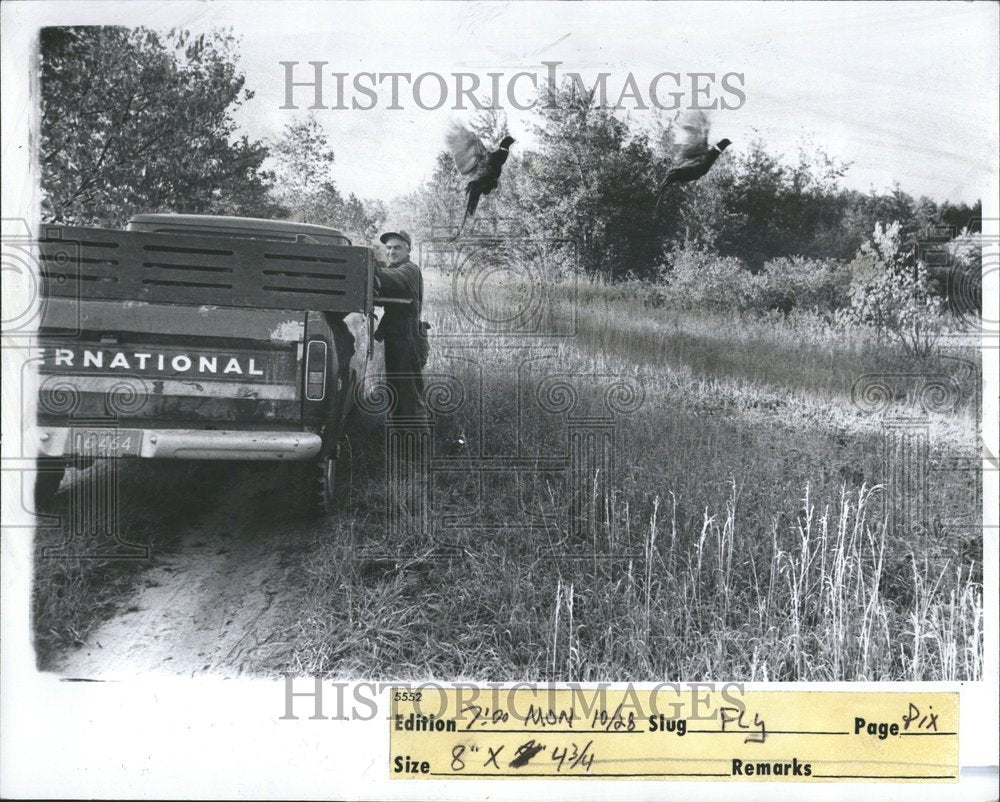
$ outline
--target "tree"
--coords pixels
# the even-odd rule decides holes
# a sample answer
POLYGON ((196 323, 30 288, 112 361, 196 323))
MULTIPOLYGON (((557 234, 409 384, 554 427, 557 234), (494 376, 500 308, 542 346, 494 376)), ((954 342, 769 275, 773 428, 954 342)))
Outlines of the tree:
POLYGON ((458 229, 465 207, 464 187, 466 182, 458 171, 451 155, 444 150, 436 155, 430 179, 416 191, 400 200, 395 218, 404 219, 418 238, 425 241, 436 236, 449 236, 458 229))
POLYGON ((539 113, 542 118, 534 130, 539 150, 524 157, 533 209, 551 236, 564 237, 577 243, 580 266, 587 273, 613 278, 649 272, 657 262, 662 246, 661 228, 657 223, 657 182, 653 152, 645 133, 632 131, 626 122, 595 103, 594 93, 581 93, 569 82, 555 92, 556 103, 542 103, 539 113))
POLYGON ((313 113, 286 124, 281 134, 271 145, 271 164, 275 173, 274 199, 281 209, 280 215, 297 221, 330 226, 344 230, 360 242, 374 239, 386 215, 385 206, 381 202, 364 200, 351 193, 346 200, 337 187, 334 178, 335 152, 322 125, 313 113))
POLYGON ((351 192, 340 208, 338 220, 339 226, 359 238, 359 243, 364 242, 372 243, 376 240, 387 216, 387 207, 382 201, 375 199, 362 199, 351 192))
POLYGON ((321 224, 320 217, 326 218, 328 204, 335 201, 338 206, 342 201, 333 181, 333 168, 335 164, 335 154, 321 125, 313 113, 287 124, 279 137, 271 143, 270 152, 276 180, 273 195, 295 218, 321 224))
POLYGON ((877 334, 898 342, 906 351, 920 357, 926 357, 931 353, 941 333, 943 301, 932 292, 925 264, 903 243, 900 223, 896 221, 887 226, 876 224, 872 238, 862 245, 850 266, 851 273, 850 306, 842 312, 841 319, 849 324, 873 326, 877 334))
POLYGON ((121 227, 133 213, 148 211, 239 214, 270 216, 275 208, 268 195, 272 178, 262 167, 267 152, 264 145, 237 134, 232 112, 252 97, 236 67, 236 40, 227 30, 192 37, 188 31, 174 30, 164 35, 145 28, 103 27, 60 27, 42 29, 40 45, 41 126, 40 157, 43 214, 51 222, 121 227))
POLYGON ((846 205, 837 183, 848 167, 813 145, 801 147, 796 161, 790 161, 769 151, 761 140, 755 140, 727 153, 706 177, 684 188, 681 194, 681 234, 688 247, 717 250, 720 254, 740 258, 756 273, 771 259, 792 255, 815 257, 850 256, 860 243, 860 237, 844 248, 839 240, 841 233, 837 224, 846 205))

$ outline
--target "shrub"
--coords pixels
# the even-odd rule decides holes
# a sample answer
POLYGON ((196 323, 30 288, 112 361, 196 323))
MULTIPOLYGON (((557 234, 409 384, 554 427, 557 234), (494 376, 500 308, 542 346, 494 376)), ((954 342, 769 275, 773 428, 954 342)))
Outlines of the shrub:
POLYGON ((943 293, 947 295, 948 310, 957 316, 968 315, 980 317, 982 313, 982 234, 978 232, 971 232, 966 227, 945 246, 949 257, 947 271, 947 275, 937 277, 943 293))
POLYGON ((743 311, 749 308, 751 297, 752 276, 737 257, 724 257, 712 252, 686 246, 681 246, 667 253, 667 268, 665 275, 668 297, 682 309, 706 308, 743 311))
POLYGON ((876 224, 872 239, 863 244, 851 264, 850 306, 841 311, 840 320, 845 324, 871 326, 877 334, 899 343, 908 352, 921 357, 929 355, 941 333, 943 300, 933 293, 925 264, 901 247, 899 222, 895 222, 887 227, 876 224))
POLYGON ((751 306, 759 311, 779 310, 787 315, 792 309, 809 310, 830 313, 847 306, 850 298, 850 275, 844 266, 836 260, 829 259, 823 260, 797 256, 769 260, 764 266, 762 271, 753 277, 751 306))
POLYGON ((792 309, 813 310, 828 314, 849 304, 850 273, 837 260, 824 260, 798 256, 769 260, 759 274, 753 275, 740 259, 685 245, 673 249, 667 253, 662 275, 666 287, 660 287, 658 295, 683 309, 706 308, 729 311, 735 310, 756 315, 767 314, 775 310, 787 315, 792 309))

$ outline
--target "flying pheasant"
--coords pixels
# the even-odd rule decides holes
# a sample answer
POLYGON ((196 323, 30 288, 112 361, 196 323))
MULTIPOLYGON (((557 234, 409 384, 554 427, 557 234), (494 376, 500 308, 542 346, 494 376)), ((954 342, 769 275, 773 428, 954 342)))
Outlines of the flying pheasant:
POLYGON ((516 140, 508 135, 503 138, 496 151, 489 152, 474 133, 460 124, 453 122, 446 133, 446 142, 460 173, 471 178, 466 187, 467 203, 464 217, 456 239, 460 236, 467 220, 475 214, 480 198, 484 195, 488 195, 498 187, 502 169, 508 158, 510 147, 516 140))
POLYGON ((676 128, 675 141, 678 152, 678 162, 667 174, 660 186, 661 193, 667 184, 693 181, 706 175, 720 155, 731 143, 729 139, 722 139, 712 146, 707 145, 710 125, 707 117, 703 111, 692 111, 685 114, 679 121, 676 128))

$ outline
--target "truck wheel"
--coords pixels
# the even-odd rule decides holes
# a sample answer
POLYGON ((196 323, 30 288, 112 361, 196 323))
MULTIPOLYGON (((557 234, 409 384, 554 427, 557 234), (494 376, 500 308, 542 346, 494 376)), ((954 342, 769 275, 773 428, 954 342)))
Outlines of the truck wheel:
POLYGON ((319 517, 331 514, 335 511, 338 499, 336 484, 336 458, 331 455, 316 461, 301 464, 301 487, 303 498, 303 513, 310 517, 319 517))
POLYGON ((37 463, 37 468, 34 495, 34 501, 36 510, 48 505, 52 500, 58 490, 66 471, 66 464, 62 460, 54 459, 38 458, 37 463))

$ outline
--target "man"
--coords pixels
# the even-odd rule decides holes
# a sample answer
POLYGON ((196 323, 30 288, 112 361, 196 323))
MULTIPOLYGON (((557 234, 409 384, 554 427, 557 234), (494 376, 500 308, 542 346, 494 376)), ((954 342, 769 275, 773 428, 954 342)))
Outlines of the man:
POLYGON ((410 303, 385 303, 382 319, 375 334, 376 339, 385 343, 386 378, 395 395, 395 404, 389 415, 395 418, 426 417, 427 413, 423 401, 423 379, 421 371, 427 357, 426 336, 420 322, 423 293, 422 275, 419 267, 410 260, 411 240, 406 231, 386 232, 379 239, 385 246, 389 261, 388 267, 376 266, 376 293, 383 298, 399 299, 410 303))

